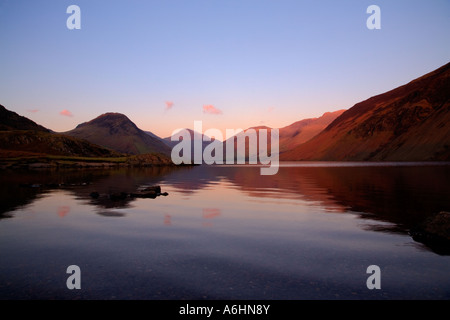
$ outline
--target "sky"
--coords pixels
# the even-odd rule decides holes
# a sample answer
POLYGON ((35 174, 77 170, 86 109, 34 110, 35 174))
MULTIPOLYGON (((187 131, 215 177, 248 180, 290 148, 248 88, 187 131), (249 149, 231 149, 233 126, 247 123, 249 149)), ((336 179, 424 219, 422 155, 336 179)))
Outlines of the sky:
POLYGON ((178 128, 193 128, 194 121, 203 121, 203 129, 216 128, 222 131, 264 125, 278 129, 303 119, 318 117, 326 112, 349 108, 358 102, 395 88, 436 69, 450 61, 450 0, 344 0, 340 1, 268 0, 152 0, 148 1, 64 0, 40 1, 0 0, 0 105, 57 132, 67 131, 106 112, 119 112, 125 114, 139 127, 165 138, 178 128), (365 23, 372 14, 366 11, 371 4, 380 7, 380 29, 369 29, 365 23), (80 7, 80 29, 68 29, 67 20, 72 21, 74 11, 66 11, 71 4, 80 7))

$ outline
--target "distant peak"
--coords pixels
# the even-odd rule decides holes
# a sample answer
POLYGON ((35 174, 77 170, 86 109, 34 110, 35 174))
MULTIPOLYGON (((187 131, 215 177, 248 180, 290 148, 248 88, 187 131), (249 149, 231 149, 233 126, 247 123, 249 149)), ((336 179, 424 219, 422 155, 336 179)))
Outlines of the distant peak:
POLYGON ((248 128, 247 130, 251 129, 258 130, 265 129, 269 130, 273 129, 267 126, 261 125, 260 126, 256 126, 248 128))
POLYGON ((124 129, 128 128, 134 131, 139 130, 135 123, 132 122, 128 117, 123 114, 114 112, 108 112, 101 115, 87 122, 81 123, 75 129, 84 127, 87 128, 91 126, 97 126, 111 128, 116 127, 120 127, 124 129))
POLYGON ((330 112, 326 112, 321 116, 324 117, 332 115, 339 114, 340 114, 346 111, 346 109, 341 109, 339 110, 338 110, 330 112))
POLYGON ((113 112, 109 112, 102 114, 95 119, 108 118, 124 118, 128 119, 128 117, 121 113, 113 112))
POLYGON ((113 112, 107 112, 109 113, 105 113, 90 121, 90 123, 94 123, 111 122, 132 122, 127 116, 121 113, 113 112))

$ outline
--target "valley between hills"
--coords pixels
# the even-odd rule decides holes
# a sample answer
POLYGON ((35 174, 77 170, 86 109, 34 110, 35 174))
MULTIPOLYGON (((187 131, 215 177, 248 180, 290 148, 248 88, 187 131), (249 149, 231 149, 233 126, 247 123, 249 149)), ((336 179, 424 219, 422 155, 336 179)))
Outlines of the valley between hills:
MULTIPOLYGON (((404 85, 356 104, 352 108, 328 112, 317 118, 299 120, 285 127, 279 129, 279 157, 281 161, 450 161, 450 63, 443 66, 404 85)), ((70 131, 58 133, 42 126, 0 105, 0 168, 80 167, 157 166, 174 165, 170 158, 171 149, 177 142, 171 141, 170 137, 161 138, 150 131, 144 131, 125 115, 120 113, 105 113, 92 120, 80 124, 70 131)), ((210 142, 201 141, 203 149, 210 142)), ((252 127, 251 129, 272 129, 265 127, 252 127)), ((191 138, 195 136, 190 130, 191 138)))

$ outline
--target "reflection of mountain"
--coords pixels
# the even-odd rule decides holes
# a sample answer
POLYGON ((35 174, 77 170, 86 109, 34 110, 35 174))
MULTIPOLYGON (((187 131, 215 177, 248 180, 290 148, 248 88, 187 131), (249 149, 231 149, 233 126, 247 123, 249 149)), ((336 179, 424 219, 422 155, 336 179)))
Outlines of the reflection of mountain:
MULTIPOLYGON (((79 170, 51 171, 29 170, 31 171, 0 171, 0 180, 3 182, 0 185, 0 217, 7 215, 11 215, 11 211, 27 205, 31 203, 50 190, 62 183, 68 184, 66 188, 71 188, 70 184, 75 184, 80 185, 85 182, 93 180, 90 171, 79 170)), ((93 171, 99 175, 101 171, 93 171)))
POLYGON ((313 202, 317 202, 334 212, 352 211, 364 213, 364 217, 394 223, 396 227, 390 230, 404 232, 410 227, 421 221, 429 215, 444 210, 450 210, 450 191, 447 187, 450 176, 450 166, 386 166, 376 165, 370 166, 346 163, 343 166, 335 163, 326 166, 322 163, 306 163, 305 166, 299 166, 291 167, 282 165, 276 175, 268 176, 261 175, 258 166, 200 166, 184 171, 175 171, 164 177, 164 183, 169 185, 183 192, 190 192, 204 188, 224 180, 253 197, 264 197, 294 199, 300 199, 313 202))
POLYGON ((373 97, 357 104, 345 112, 334 121, 321 133, 305 143, 281 155, 281 160, 325 160, 340 161, 344 160, 403 161, 450 160, 450 63, 407 84, 385 93, 373 97))
MULTIPOLYGON (((128 193, 135 192, 139 187, 157 184, 161 181, 164 176, 171 172, 181 170, 189 170, 188 166, 180 168, 176 167, 163 166, 159 167, 132 169, 103 170, 97 169, 50 171, 51 170, 39 171, 11 172, 1 171, 0 176, 2 183, 0 186, 0 219, 10 217, 12 212, 18 208, 29 204, 40 197, 40 195, 55 189, 63 189, 71 192, 78 198, 86 201, 97 208, 100 215, 121 216, 118 214, 106 209, 117 208, 127 208, 134 199, 129 197, 122 199, 113 200, 106 196, 95 199, 90 196, 91 192, 95 191, 102 195, 108 195, 123 192, 128 193)), ((58 210, 66 210, 62 205, 58 210)))
MULTIPOLYGON (((155 185, 164 185, 179 193, 188 194, 204 189, 220 192, 225 188, 231 188, 239 192, 243 192, 259 201, 268 199, 268 206, 273 206, 273 213, 277 212, 277 201, 301 200, 310 205, 323 207, 331 212, 353 212, 358 216, 372 222, 363 227, 371 230, 404 234, 432 214, 442 211, 450 211, 450 191, 447 186, 450 179, 450 165, 432 166, 395 165, 389 166, 364 166, 346 163, 341 164, 331 163, 332 167, 319 163, 306 163, 301 166, 290 167, 282 165, 275 176, 262 176, 258 166, 214 166, 176 167, 159 167, 142 169, 50 171, 1 172, 0 177, 4 183, 0 186, 0 216, 11 215, 10 211, 30 203, 57 184, 65 183, 64 189, 69 190, 78 198, 93 206, 99 215, 122 216, 123 212, 111 211, 112 208, 127 208, 134 199, 129 198, 113 201, 109 199, 94 199, 89 196, 91 192, 96 191, 101 194, 107 194, 124 192, 129 193, 136 191, 139 187, 155 185), (45 187, 34 188, 20 186, 37 182, 45 187)), ((220 207, 204 207, 200 214, 208 224, 221 214, 220 207)), ((170 213, 164 220, 170 225, 170 213)))
POLYGON ((321 163, 305 163, 305 166, 288 167, 282 166, 276 175, 270 176, 262 176, 258 167, 216 166, 208 166, 196 167, 184 172, 175 172, 164 178, 164 182, 183 192, 189 192, 207 187, 212 183, 218 183, 222 180, 230 183, 238 189, 255 198, 296 199, 304 200, 313 205, 318 204, 333 212, 353 212, 362 218, 369 219, 375 222, 362 227, 375 231, 391 232, 405 234, 412 228, 434 213, 444 210, 450 211, 450 191, 447 186, 450 179, 450 166, 382 166, 378 165, 370 166, 357 166, 347 163, 343 166, 335 163, 330 163, 328 167, 321 163))
POLYGON ((269 192, 274 197, 283 197, 287 198, 298 197, 306 200, 317 201, 334 211, 347 210, 364 213, 364 217, 394 223, 397 230, 403 231, 421 221, 428 215, 444 210, 450 209, 450 191, 445 187, 450 179, 450 167, 420 166, 416 167, 404 166, 366 166, 354 167, 350 166, 338 167, 281 167, 276 175, 268 177, 260 175, 257 169, 245 168, 246 174, 235 173, 228 178, 246 192, 253 196, 264 196, 269 192))
POLYGON ((112 170, 106 171, 107 175, 94 177, 87 188, 83 188, 73 189, 76 196, 87 201, 90 204, 99 209, 98 213, 102 215, 121 216, 113 211, 103 209, 122 208, 127 208, 136 198, 129 197, 113 199, 109 196, 123 193, 127 194, 134 193, 141 188, 156 185, 160 183, 165 175, 180 170, 188 170, 187 168, 169 167, 164 166, 160 167, 141 168, 132 170, 122 169, 124 170, 112 170), (93 192, 97 192, 101 197, 93 198, 89 195, 93 192))
POLYGON ((212 184, 221 181, 221 176, 216 176, 217 170, 214 166, 201 165, 203 166, 195 166, 188 169, 190 170, 182 170, 174 171, 164 177, 164 182, 177 190, 182 193, 189 194, 202 189, 206 188, 212 184))

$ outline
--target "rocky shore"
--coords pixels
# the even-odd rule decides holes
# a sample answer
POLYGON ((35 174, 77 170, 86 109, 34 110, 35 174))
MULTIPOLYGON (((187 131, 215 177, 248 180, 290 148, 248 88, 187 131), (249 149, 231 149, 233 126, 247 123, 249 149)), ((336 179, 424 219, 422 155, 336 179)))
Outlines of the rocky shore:
POLYGON ((138 190, 130 193, 124 192, 119 192, 107 194, 101 194, 95 191, 90 193, 90 197, 94 199, 105 198, 114 201, 123 200, 129 198, 155 198, 159 196, 168 196, 168 192, 161 192, 161 186, 150 186, 152 187, 147 187, 141 190, 138 190))
POLYGON ((422 243, 428 246, 433 247, 437 250, 444 253, 450 252, 450 212, 442 211, 438 213, 431 216, 426 219, 419 225, 411 229, 409 233, 414 240, 422 243))
POLYGON ((0 158, 0 169, 4 170, 9 169, 63 169, 67 168, 71 169, 76 168, 99 168, 104 169, 126 167, 144 167, 167 166, 175 166, 171 159, 161 154, 143 154, 139 155, 132 155, 120 157, 110 158, 80 157, 50 156, 52 155, 14 157, 4 157, 0 158))

